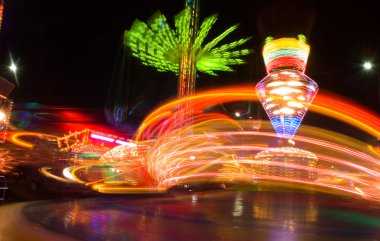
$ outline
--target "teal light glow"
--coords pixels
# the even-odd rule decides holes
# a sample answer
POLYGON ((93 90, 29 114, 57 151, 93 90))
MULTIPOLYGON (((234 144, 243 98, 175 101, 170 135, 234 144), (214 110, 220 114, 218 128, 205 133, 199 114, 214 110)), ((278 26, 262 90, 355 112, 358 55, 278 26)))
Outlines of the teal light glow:
POLYGON ((247 42, 251 38, 245 38, 216 47, 223 39, 237 28, 237 25, 232 26, 207 44, 203 45, 205 39, 213 25, 217 19, 217 15, 210 16, 203 21, 197 33, 193 44, 191 44, 190 37, 190 16, 184 10, 174 17, 175 26, 175 30, 171 29, 165 16, 161 13, 157 12, 145 23, 139 20, 135 20, 130 30, 125 31, 124 36, 124 42, 126 46, 130 47, 133 56, 140 59, 144 65, 155 67, 159 71, 179 73, 179 65, 181 56, 185 53, 191 53, 195 60, 197 70, 210 75, 217 75, 214 71, 233 71, 230 65, 236 65, 246 63, 241 57, 247 55, 253 51, 248 49, 236 50, 235 48, 247 42))

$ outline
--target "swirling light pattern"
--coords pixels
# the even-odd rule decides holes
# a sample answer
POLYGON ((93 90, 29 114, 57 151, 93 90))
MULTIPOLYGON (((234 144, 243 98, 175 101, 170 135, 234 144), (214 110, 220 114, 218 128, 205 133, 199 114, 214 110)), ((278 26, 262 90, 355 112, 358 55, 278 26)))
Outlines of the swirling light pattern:
MULTIPOLYGON (((294 141, 303 148, 298 153, 302 158, 290 165, 284 162, 269 162, 260 158, 259 153, 273 152, 273 146, 263 145, 274 141, 260 139, 263 138, 275 139, 276 134, 269 132, 268 125, 262 126, 260 131, 255 130, 249 121, 244 124, 232 119, 225 115, 213 113, 201 113, 201 109, 206 109, 221 102, 228 102, 242 100, 257 100, 254 91, 244 86, 209 91, 190 97, 196 114, 193 120, 192 135, 178 137, 174 130, 176 126, 173 110, 178 103, 186 100, 175 100, 157 109, 145 119, 136 137, 139 141, 155 139, 150 146, 150 154, 145 157, 145 163, 149 172, 158 182, 162 187, 169 187, 181 183, 204 182, 243 182, 254 183, 260 180, 268 180, 299 185, 306 185, 318 188, 345 192, 372 199, 376 199, 378 188, 375 184, 379 179, 378 166, 379 151, 369 145, 340 134, 314 127, 301 126, 300 135, 294 137, 294 141), (309 179, 301 178, 302 175, 291 176, 287 175, 271 175, 261 171, 274 166, 278 169, 289 169, 308 174, 309 179), (304 160, 301 153, 308 153, 309 162, 304 160), (302 159, 306 164, 302 165, 302 159)), ((369 110, 322 92, 315 101, 311 110, 340 120, 355 126, 366 132, 378 137, 380 133, 376 131, 380 126, 379 118, 369 110)), ((281 149, 285 152, 277 154, 281 156, 291 156, 296 154, 289 154, 289 149, 281 149)))
MULTIPOLYGON (((149 150, 148 154, 134 159, 130 147, 118 147, 119 154, 118 159, 122 161, 124 152, 124 162, 133 164, 131 166, 119 164, 117 168, 121 174, 114 173, 101 178, 95 176, 85 181, 89 185, 94 185, 95 189, 101 186, 101 192, 127 192, 133 190, 133 183, 138 186, 139 179, 134 176, 125 177, 125 171, 133 172, 140 165, 144 166, 159 186, 160 190, 178 185, 191 186, 195 183, 254 183, 269 181, 274 182, 278 185, 294 185, 298 187, 311 187, 318 190, 351 195, 373 200, 380 201, 378 194, 380 188, 378 184, 380 176, 380 153, 372 149, 368 144, 338 133, 315 127, 303 125, 300 129, 300 134, 294 137, 296 145, 278 148, 269 144, 277 141, 276 134, 270 131, 270 126, 268 122, 264 122, 260 131, 254 131, 250 121, 240 121, 238 127, 226 118, 225 120, 218 119, 199 122, 191 127, 194 134, 177 138, 174 130, 171 139, 168 131, 165 136, 165 140, 158 140, 145 143, 149 150), (302 149, 295 147, 302 145, 302 149), (129 151, 120 151, 127 148, 129 151), (130 186, 126 188, 128 182, 130 186)), ((108 162, 112 161, 114 157, 108 156, 108 162)), ((79 176, 84 177, 84 171, 79 176)), ((71 173, 75 176, 77 171, 71 173)))
MULTIPOLYGON (((193 104, 192 108, 195 113, 199 113, 203 110, 221 103, 225 103, 237 101, 257 101, 258 98, 254 89, 249 85, 235 86, 227 87, 201 92, 196 95, 183 99, 176 99, 165 104, 152 111, 144 120, 136 133, 135 139, 138 141, 156 138, 159 133, 163 133, 173 127, 177 123, 171 123, 170 119, 174 114, 175 107, 184 101, 189 101, 193 104)), ((379 139, 380 139, 380 118, 372 111, 364 106, 362 106, 355 102, 325 91, 320 91, 310 107, 310 111, 318 113, 338 120, 353 126, 379 139)))
POLYGON ((0 29, 1 31, 3 16, 4 8, 4 4, 3 0, 1 0, 0 3, 0 29))
POLYGON ((263 53, 264 59, 267 69, 268 75, 258 83, 256 87, 258 96, 273 126, 279 137, 288 138, 292 138, 298 129, 301 122, 316 94, 318 90, 318 86, 314 81, 304 74, 310 47, 304 41, 293 38, 282 38, 271 41, 264 46, 263 53))
POLYGON ((17 162, 15 160, 16 158, 12 156, 9 150, 1 148, 0 151, 0 173, 8 173, 12 171, 17 162))
MULTIPOLYGON (((68 179, 91 187, 95 190, 105 193, 139 193, 144 192, 161 193, 173 187, 192 188, 199 184, 214 183, 228 186, 241 183, 253 184, 265 183, 298 187, 355 196, 366 199, 380 201, 380 153, 378 149, 364 142, 330 130, 304 124, 290 142, 277 138, 268 121, 262 121, 259 130, 254 126, 252 120, 238 120, 226 114, 213 112, 213 107, 219 104, 237 101, 257 101, 255 91, 247 86, 236 86, 208 91, 186 98, 172 101, 154 110, 143 122, 134 140, 135 146, 119 146, 106 152, 96 164, 78 165, 65 169, 65 175, 68 179), (194 114, 185 127, 175 122, 176 107, 182 101, 192 103, 191 109, 194 114), (193 130, 188 133, 187 128, 193 130)), ((309 110, 340 120, 376 137, 380 137, 380 119, 376 114, 356 104, 321 91, 309 110)), ((52 175, 47 168, 44 173, 52 175)))
POLYGON ((53 135, 37 132, 31 132, 17 131, 13 131, 10 135, 8 139, 8 141, 9 141, 16 145, 26 148, 30 149, 34 148, 35 145, 31 142, 23 139, 22 137, 34 137, 41 138, 49 140, 50 139, 55 139, 58 137, 53 135))

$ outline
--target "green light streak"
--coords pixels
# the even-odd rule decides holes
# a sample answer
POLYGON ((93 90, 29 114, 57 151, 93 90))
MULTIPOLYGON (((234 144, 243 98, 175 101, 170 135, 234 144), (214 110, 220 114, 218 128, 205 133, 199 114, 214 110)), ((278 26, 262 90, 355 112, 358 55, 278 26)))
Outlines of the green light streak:
POLYGON ((306 43, 307 41, 307 40, 306 36, 302 34, 298 34, 297 37, 298 35, 298 39, 306 43))
POLYGON ((189 47, 190 43, 190 30, 189 32, 190 20, 191 16, 186 11, 182 11, 176 16, 175 17, 175 22, 176 32, 180 45, 182 48, 186 48, 189 47))
POLYGON ((376 228, 380 228, 380 220, 379 218, 375 216, 371 216, 368 214, 363 214, 345 210, 344 210, 325 209, 327 210, 321 210, 321 214, 323 215, 330 216, 340 221, 343 221, 349 223, 349 222, 361 224, 364 227, 376 228))
POLYGON ((192 46, 190 46, 191 41, 190 26, 190 15, 183 11, 174 16, 175 30, 171 29, 165 16, 161 13, 157 12, 145 23, 139 20, 135 20, 130 30, 126 30, 124 34, 124 44, 130 48, 133 56, 141 60, 142 64, 153 67, 162 72, 170 72, 179 73, 179 65, 181 56, 185 53, 190 53, 196 61, 196 69, 201 72, 211 75, 217 75, 214 71, 233 71, 230 65, 242 64, 246 62, 241 57, 249 54, 253 51, 247 49, 235 50, 234 49, 246 43, 251 38, 245 38, 216 47, 222 40, 237 28, 237 25, 232 26, 208 43, 203 45, 204 41, 212 27, 217 20, 217 14, 208 17, 203 21, 192 46))
POLYGON ((271 36, 267 36, 264 41, 265 45, 266 44, 274 40, 275 39, 271 36))

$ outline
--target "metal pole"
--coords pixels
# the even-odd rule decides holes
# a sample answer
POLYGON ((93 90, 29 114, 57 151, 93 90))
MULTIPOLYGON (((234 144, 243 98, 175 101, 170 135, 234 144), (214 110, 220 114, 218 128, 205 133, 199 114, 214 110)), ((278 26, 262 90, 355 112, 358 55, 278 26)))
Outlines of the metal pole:
POLYGON ((195 59, 192 50, 198 29, 199 15, 199 0, 185 0, 185 11, 189 16, 190 20, 189 33, 189 40, 184 47, 182 45, 182 55, 180 59, 180 64, 178 86, 178 97, 181 98, 192 95, 195 91, 196 73, 195 59))
MULTIPOLYGON (((185 0, 185 13, 189 19, 189 32, 188 39, 186 39, 182 46, 181 55, 179 66, 178 89, 178 99, 188 97, 194 94, 195 90, 196 78, 196 66, 194 53, 192 51, 198 30, 199 18, 199 0, 185 0)), ((176 120, 179 130, 180 135, 183 135, 183 127, 187 127, 192 122, 193 110, 191 101, 186 101, 178 106, 178 109, 176 115, 176 120)), ((189 129, 187 132, 189 135, 189 130, 192 133, 189 129)))

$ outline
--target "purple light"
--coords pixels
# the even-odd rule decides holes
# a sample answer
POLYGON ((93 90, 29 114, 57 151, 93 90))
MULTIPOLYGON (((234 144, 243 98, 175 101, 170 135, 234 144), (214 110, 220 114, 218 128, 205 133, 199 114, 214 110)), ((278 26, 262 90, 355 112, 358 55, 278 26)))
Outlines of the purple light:
POLYGON ((114 142, 115 139, 99 135, 95 134, 91 134, 90 137, 96 139, 98 139, 110 142, 114 142))

